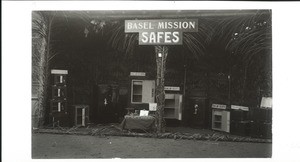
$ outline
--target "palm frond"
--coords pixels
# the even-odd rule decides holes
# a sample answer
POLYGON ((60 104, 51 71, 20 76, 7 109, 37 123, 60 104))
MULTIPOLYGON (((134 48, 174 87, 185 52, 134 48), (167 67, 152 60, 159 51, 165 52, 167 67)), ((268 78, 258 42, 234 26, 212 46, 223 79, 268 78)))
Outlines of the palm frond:
POLYGON ((214 30, 215 23, 214 21, 210 19, 200 18, 198 20, 199 24, 198 25, 198 32, 194 33, 184 33, 183 36, 183 42, 184 48, 185 48, 189 51, 190 51, 194 58, 195 57, 198 61, 200 58, 200 57, 205 55, 206 53, 207 47, 210 42, 211 42, 213 33, 215 29, 214 30))
POLYGON ((219 24, 215 28, 215 32, 213 36, 212 41, 217 43, 224 51, 228 51, 230 53, 234 53, 234 56, 238 58, 236 63, 243 63, 245 61, 249 61, 249 58, 252 58, 252 55, 256 55, 255 52, 259 52, 265 49, 271 48, 271 19, 270 14, 263 12, 258 12, 250 16, 239 16, 227 18, 220 20, 219 24), (219 36, 222 35, 222 37, 219 36))
POLYGON ((108 44, 112 46, 115 49, 125 52, 126 55, 133 52, 134 49, 137 44, 137 37, 138 35, 134 33, 130 34, 125 34, 124 31, 124 24, 115 24, 109 31, 108 33, 109 37, 108 44))

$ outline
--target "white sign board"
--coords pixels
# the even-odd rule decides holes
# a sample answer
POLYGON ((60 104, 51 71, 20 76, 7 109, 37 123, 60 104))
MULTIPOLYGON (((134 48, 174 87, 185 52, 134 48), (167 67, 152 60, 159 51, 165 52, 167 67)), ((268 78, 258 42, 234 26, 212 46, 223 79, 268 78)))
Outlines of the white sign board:
POLYGON ((226 109, 226 105, 218 104, 212 104, 212 108, 221 109, 226 109))
POLYGON ((150 111, 144 110, 140 110, 140 116, 148 116, 149 112, 150 111))
POLYGON ((139 33, 139 45, 182 45, 183 39, 183 32, 198 32, 198 19, 149 19, 145 20, 125 20, 125 33, 139 33))
POLYGON ((261 106, 259 107, 264 108, 272 108, 272 97, 262 97, 261 104, 261 106))
POLYGON ((51 74, 68 74, 68 70, 61 70, 55 69, 51 69, 51 74))
POLYGON ((231 109, 239 110, 248 111, 249 111, 249 107, 242 106, 232 105, 231 104, 231 109))
POLYGON ((157 103, 149 103, 149 111, 156 111, 157 109, 157 103))
POLYGON ((130 76, 146 76, 146 73, 144 72, 130 72, 130 76))
POLYGON ((165 85, 164 90, 171 91, 180 91, 180 87, 166 86, 165 85))

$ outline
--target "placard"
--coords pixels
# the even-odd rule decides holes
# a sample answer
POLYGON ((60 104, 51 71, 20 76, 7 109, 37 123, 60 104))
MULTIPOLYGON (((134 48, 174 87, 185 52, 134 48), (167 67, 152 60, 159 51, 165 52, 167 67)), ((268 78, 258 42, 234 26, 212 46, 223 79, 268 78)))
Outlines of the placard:
POLYGON ((140 115, 138 116, 148 116, 149 112, 150 111, 144 110, 140 110, 140 115))
POLYGON ((130 72, 130 76, 146 76, 146 73, 144 72, 130 72))
POLYGON ((221 109, 226 109, 227 106, 226 105, 218 104, 212 104, 212 108, 221 109))
POLYGON ((51 69, 51 74, 68 74, 68 70, 61 70, 55 69, 51 69))
POLYGON ((164 90, 171 91, 180 91, 180 87, 168 86, 166 86, 165 85, 164 90))
POLYGON ((151 19, 149 20, 125 20, 125 33, 139 33, 139 45, 182 45, 183 39, 182 33, 185 32, 198 32, 198 19, 151 19))
POLYGON ((168 32, 168 31, 166 32, 143 32, 139 33, 139 45, 182 45, 182 32, 178 31, 172 32, 168 32))
POLYGON ((249 107, 241 106, 235 105, 231 105, 231 109, 239 110, 248 111, 249 111, 249 107))
POLYGON ((176 31, 187 32, 198 32, 198 19, 150 19, 148 20, 125 20, 125 33, 132 33, 151 32, 159 32, 157 31, 164 32, 172 32, 176 31))
POLYGON ((260 107, 263 108, 272 108, 272 97, 262 97, 261 103, 260 107))
POLYGON ((149 103, 149 111, 156 111, 157 109, 157 103, 149 103))

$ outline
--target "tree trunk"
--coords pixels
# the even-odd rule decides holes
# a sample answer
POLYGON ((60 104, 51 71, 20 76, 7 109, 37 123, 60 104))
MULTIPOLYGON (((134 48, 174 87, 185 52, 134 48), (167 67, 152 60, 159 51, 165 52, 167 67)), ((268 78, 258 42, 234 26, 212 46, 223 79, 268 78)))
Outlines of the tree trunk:
POLYGON ((165 94, 164 87, 164 75, 166 67, 166 60, 168 53, 168 47, 164 46, 155 46, 156 62, 157 67, 156 86, 156 96, 157 108, 156 115, 157 131, 158 133, 162 133, 165 132, 165 122, 163 117, 164 115, 165 94))

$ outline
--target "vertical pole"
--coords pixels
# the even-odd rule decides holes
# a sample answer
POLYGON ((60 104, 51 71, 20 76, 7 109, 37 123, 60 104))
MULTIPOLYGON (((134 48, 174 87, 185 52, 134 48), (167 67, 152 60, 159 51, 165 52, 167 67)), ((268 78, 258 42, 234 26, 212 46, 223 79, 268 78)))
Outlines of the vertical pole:
POLYGON ((52 118, 52 123, 53 129, 55 127, 54 118, 53 116, 52 118))
POLYGON ((231 53, 229 53, 229 64, 228 79, 228 103, 230 109, 231 107, 231 53))
MULTIPOLYGON (((187 75, 186 77, 187 70, 187 66, 185 63, 184 68, 184 73, 183 88, 183 94, 182 107, 183 105, 182 110, 182 114, 185 114, 186 108, 186 98, 187 100, 186 95, 186 79, 187 75)), ((187 117, 182 115, 183 117, 183 119, 182 119, 185 124, 186 122, 186 118, 184 117, 187 117)))
POLYGON ((183 92, 184 97, 186 92, 186 90, 185 92, 186 88, 186 66, 188 65, 184 65, 184 79, 183 92))
POLYGON ((85 126, 85 107, 83 107, 82 110, 82 126, 85 126))
POLYGON ((228 92, 228 97, 229 109, 231 106, 231 74, 229 74, 228 77, 228 85, 229 83, 228 89, 229 87, 228 92))
POLYGON ((164 115, 165 94, 164 87, 164 75, 166 67, 166 60, 168 52, 168 47, 164 46, 155 46, 156 61, 157 67, 156 86, 156 96, 157 108, 156 115, 157 129, 158 133, 166 132, 165 131, 165 122, 163 117, 164 115))

